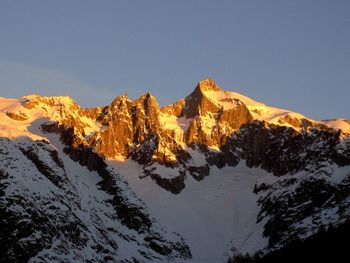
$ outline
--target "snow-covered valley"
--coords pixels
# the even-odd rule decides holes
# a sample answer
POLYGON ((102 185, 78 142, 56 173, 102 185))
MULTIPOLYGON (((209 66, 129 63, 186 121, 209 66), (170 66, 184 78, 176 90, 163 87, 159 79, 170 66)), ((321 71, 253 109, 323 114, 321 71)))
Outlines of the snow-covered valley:
POLYGON ((271 176, 259 169, 249 169, 242 163, 235 167, 226 167, 222 169, 213 169, 210 175, 201 182, 197 182, 191 177, 187 178, 185 190, 178 195, 174 195, 156 185, 150 178, 138 178, 142 173, 142 167, 133 161, 127 160, 125 161, 108 161, 126 180, 134 191, 146 204, 150 212, 171 230, 181 234, 189 245, 193 256, 192 262, 199 262, 207 261, 216 262, 226 262, 228 257, 236 250, 245 253, 252 253, 267 246, 267 240, 263 238, 263 224, 256 223, 258 213, 257 196, 253 192, 256 182, 264 176, 271 176))

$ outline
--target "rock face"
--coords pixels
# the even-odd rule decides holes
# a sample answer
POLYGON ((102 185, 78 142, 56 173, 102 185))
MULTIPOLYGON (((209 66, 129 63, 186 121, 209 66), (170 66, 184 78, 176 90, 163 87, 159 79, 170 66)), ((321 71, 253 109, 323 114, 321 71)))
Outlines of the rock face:
POLYGON ((242 126, 240 130, 231 136, 227 141, 227 146, 223 147, 227 154, 235 152, 251 167, 260 167, 267 171, 272 173, 277 176, 281 176, 289 173, 294 174, 301 171, 315 172, 324 173, 328 168, 330 163, 336 165, 344 166, 350 164, 349 146, 342 138, 342 132, 328 129, 325 130, 314 128, 307 130, 297 131, 288 127, 272 125, 265 122, 256 122, 242 126))
POLYGON ((132 102, 125 96, 119 96, 112 102, 110 106, 104 108, 101 113, 97 118, 103 127, 88 139, 89 144, 100 153, 107 158, 114 158, 120 156, 129 158, 132 147, 137 147, 155 136, 159 130, 159 107, 155 98, 149 93, 147 93, 138 99, 132 102))
MULTIPOLYGON (((239 129, 242 124, 249 123, 253 120, 253 118, 248 109, 238 98, 228 102, 231 104, 230 109, 225 109, 225 107, 212 101, 205 92, 223 92, 215 83, 212 79, 207 79, 209 80, 200 81, 194 91, 187 97, 186 96, 184 107, 180 116, 186 118, 193 119, 186 134, 186 142, 188 145, 195 144, 201 144, 209 146, 220 146, 225 143, 225 138, 235 130, 239 129)), ((226 102, 224 97, 222 100, 226 102)))
POLYGON ((215 114, 221 110, 220 106, 216 105, 208 99, 205 95, 205 91, 221 91, 214 82, 210 79, 206 80, 200 81, 194 91, 185 99, 185 103, 183 113, 184 117, 189 118, 194 118, 200 115, 204 115, 208 112, 215 114))
POLYGON ((103 153, 105 157, 109 158, 113 158, 119 155, 126 156, 131 147, 131 143, 133 139, 133 132, 131 110, 131 103, 126 96, 120 96, 113 101, 110 106, 105 108, 100 116, 98 117, 100 121, 104 128, 99 132, 93 135, 89 139, 89 144, 93 146, 99 153, 103 153))

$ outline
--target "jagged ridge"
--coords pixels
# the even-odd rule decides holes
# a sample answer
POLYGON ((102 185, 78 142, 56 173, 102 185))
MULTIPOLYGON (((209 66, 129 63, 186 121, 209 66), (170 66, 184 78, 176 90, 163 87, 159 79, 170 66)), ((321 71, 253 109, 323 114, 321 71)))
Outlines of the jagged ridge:
MULTIPOLYGON (((283 247, 295 238, 304 238, 317 232, 319 225, 340 224, 347 215, 349 195, 347 182, 350 157, 349 121, 343 120, 315 121, 300 114, 268 106, 236 93, 222 91, 212 79, 201 81, 190 95, 171 105, 160 108, 155 98, 149 92, 133 102, 125 96, 118 96, 109 106, 82 110, 72 99, 65 97, 51 97, 29 96, 20 100, 21 107, 4 107, 2 114, 13 121, 27 125, 33 122, 45 132, 59 134, 62 141, 67 147, 65 151, 74 160, 105 177, 105 164, 103 159, 130 158, 143 165, 143 177, 150 176, 158 185, 171 192, 177 194, 186 188, 186 176, 191 176, 196 180, 202 180, 210 174, 211 167, 235 166, 242 160, 250 167, 259 167, 274 175, 275 179, 268 182, 258 182, 254 190, 259 196, 261 211, 257 220, 266 222, 264 235, 269 238, 269 247, 266 251, 283 247), (321 213, 329 213, 326 220, 322 221, 321 213), (314 223, 310 224, 302 223, 312 219, 314 223), (337 170, 342 170, 340 175, 334 175, 337 170), (315 200, 309 204, 309 199, 315 196, 315 200), (332 197, 331 193, 336 193, 337 198, 332 197), (316 195, 321 190, 324 195, 316 195), (281 188, 287 191, 279 192, 281 188)), ((114 189, 106 178, 102 185, 105 191, 116 194, 114 189)), ((21 149, 33 163, 38 163, 37 157, 30 151, 21 149)), ((124 217, 124 223, 133 228, 136 222, 124 217)), ((116 211, 120 211, 119 217, 123 220, 123 207, 116 206, 116 211)), ((50 165, 40 172, 50 174, 50 165)), ((120 203, 117 195, 115 205, 120 203)))

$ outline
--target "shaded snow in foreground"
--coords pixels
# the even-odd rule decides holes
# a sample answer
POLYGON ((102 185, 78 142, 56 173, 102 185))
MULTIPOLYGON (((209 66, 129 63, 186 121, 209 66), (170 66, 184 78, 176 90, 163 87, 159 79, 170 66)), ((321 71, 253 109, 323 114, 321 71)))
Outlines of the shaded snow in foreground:
POLYGON ((127 180, 134 191, 146 204, 151 214, 170 230, 178 233, 183 236, 190 248, 193 256, 193 262, 201 262, 205 260, 212 262, 226 262, 235 250, 242 253, 252 253, 267 246, 267 239, 262 238, 263 223, 256 224, 256 220, 259 209, 257 205, 257 197, 253 192, 256 181, 269 174, 259 169, 247 168, 242 162, 236 167, 227 167, 220 169, 212 167, 210 175, 200 182, 195 181, 190 175, 186 180, 186 188, 178 195, 174 195, 159 187, 148 177, 142 179, 138 178, 142 171, 142 166, 132 161, 128 160, 123 162, 119 161, 108 161, 112 166, 127 180))

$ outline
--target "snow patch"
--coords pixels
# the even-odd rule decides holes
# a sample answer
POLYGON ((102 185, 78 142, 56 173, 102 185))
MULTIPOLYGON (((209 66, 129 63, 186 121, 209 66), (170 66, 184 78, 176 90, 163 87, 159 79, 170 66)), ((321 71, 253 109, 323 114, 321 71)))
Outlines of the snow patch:
POLYGON ((323 121, 324 124, 333 129, 338 130, 342 130, 343 133, 350 135, 350 120, 340 119, 335 119, 333 120, 327 120, 323 121))

